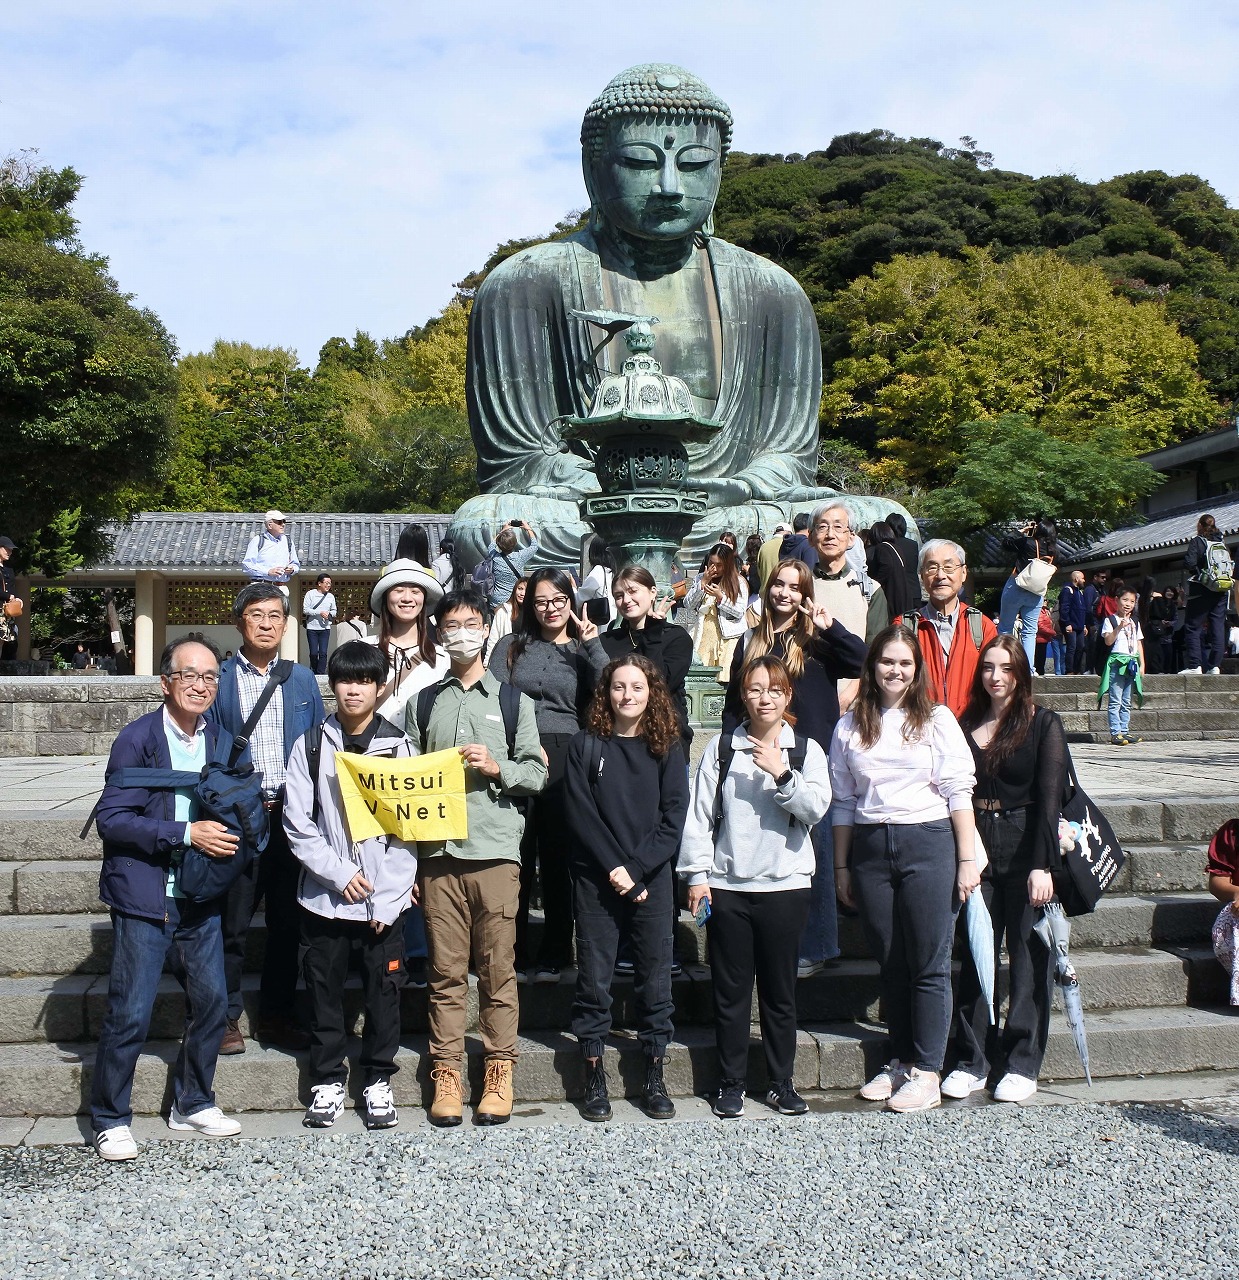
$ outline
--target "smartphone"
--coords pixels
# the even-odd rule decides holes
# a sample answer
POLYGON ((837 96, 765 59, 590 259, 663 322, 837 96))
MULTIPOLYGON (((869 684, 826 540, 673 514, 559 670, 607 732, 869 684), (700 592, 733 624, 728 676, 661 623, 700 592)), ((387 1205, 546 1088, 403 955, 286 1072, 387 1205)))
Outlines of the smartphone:
POLYGON ((698 928, 704 927, 712 913, 711 903, 709 897, 703 897, 700 901, 694 916, 695 921, 698 928))

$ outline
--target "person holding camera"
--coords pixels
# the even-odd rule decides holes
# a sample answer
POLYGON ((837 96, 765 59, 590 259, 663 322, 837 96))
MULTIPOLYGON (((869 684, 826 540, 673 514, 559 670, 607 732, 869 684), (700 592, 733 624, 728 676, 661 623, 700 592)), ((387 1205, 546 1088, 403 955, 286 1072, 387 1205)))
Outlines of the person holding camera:
POLYGON ((485 558, 492 562, 493 583, 489 592, 489 601, 493 611, 510 600, 518 580, 523 577, 528 566, 541 548, 535 531, 526 520, 509 520, 501 528, 486 549, 485 558), (529 538, 529 545, 519 548, 518 530, 529 538))
POLYGON ((1055 563, 1058 556, 1056 523, 1049 517, 1041 517, 1023 526, 1019 533, 1006 536, 1003 540, 1003 548, 1015 554, 1015 565, 1003 588, 1000 606, 999 634, 1014 634, 1017 618, 1020 625, 1019 637, 1026 653, 1030 669, 1034 669, 1038 627, 1047 587, 1055 569, 1055 563))

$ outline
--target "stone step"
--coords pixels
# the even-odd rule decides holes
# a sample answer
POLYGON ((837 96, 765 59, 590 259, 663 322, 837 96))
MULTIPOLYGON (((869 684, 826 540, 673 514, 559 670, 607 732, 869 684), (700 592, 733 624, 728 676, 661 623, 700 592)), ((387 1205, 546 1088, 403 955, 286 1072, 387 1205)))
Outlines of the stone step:
MULTIPOLYGON (((1097 1078, 1239 1069, 1239 1019, 1228 1012, 1194 1009, 1142 1009, 1090 1014, 1085 1018, 1092 1074, 1097 1078)), ((70 1116, 87 1110, 95 1048, 87 1043, 0 1045, 0 1116, 70 1116)), ((827 1024, 798 1031, 794 1081, 802 1089, 856 1089, 881 1066, 885 1050, 884 1032, 873 1024, 827 1024)), ((215 1080, 218 1101, 227 1112, 297 1110, 309 1097, 304 1057, 254 1045, 243 1055, 220 1059, 215 1080)), ((520 1037, 513 1093, 520 1104, 580 1098, 584 1079, 579 1049, 572 1037, 554 1033, 535 1033, 520 1037)), ((677 1097, 707 1094, 718 1087, 718 1071, 712 1030, 705 1027, 682 1029, 668 1047, 666 1077, 670 1094, 677 1097)), ((166 1112, 170 1102, 170 1071, 179 1047, 176 1041, 153 1041, 144 1048, 135 1075, 132 1106, 139 1115, 166 1112)), ((420 1106, 428 1100, 429 1061, 424 1038, 411 1035, 402 1046, 393 1085, 399 1105, 420 1106)), ((635 1038, 618 1034, 606 1048, 607 1067, 614 1095, 636 1096, 643 1083, 643 1056, 635 1038)), ((1043 1080, 1078 1080, 1084 1077, 1071 1032, 1060 1015, 1053 1016, 1043 1080)), ((767 1082, 756 1028, 750 1044, 748 1086, 759 1097, 767 1082)), ((479 1096, 483 1065, 481 1044, 472 1036, 467 1039, 468 1075, 472 1099, 479 1096)), ((355 1072, 351 1090, 355 1097, 361 1087, 355 1072)), ((352 1041, 351 1055, 355 1063, 360 1044, 352 1041)))
POLYGON ((42 813, 27 814, 6 812, 0 826, 0 862, 51 860, 99 860, 102 856, 101 843, 92 823, 85 838, 79 838, 88 810, 74 817, 59 817, 42 813))
MULTIPOLYGON (((1172 708, 1154 709, 1146 707, 1132 710, 1130 721, 1130 733, 1154 739, 1153 735, 1173 735, 1176 739, 1233 734, 1239 730, 1239 709, 1172 708)), ((1094 702, 1093 708, 1061 712, 1061 718, 1067 734, 1091 733, 1108 733, 1108 715, 1105 708, 1097 709, 1094 702)))
MULTIPOLYGON (((1145 1008, 1227 1002, 1228 984, 1210 949, 1183 947, 1174 952, 1140 948, 1073 952, 1085 1009, 1145 1008)), ((39 1041, 89 1041, 98 1039, 110 988, 106 974, 73 974, 0 978, 0 1044, 39 1041)), ((878 1019, 880 983, 876 962, 869 960, 842 961, 797 984, 798 1021, 805 1023, 878 1019)), ((568 969, 556 984, 522 984, 520 988, 520 1026, 525 1031, 554 1031, 569 1028, 577 972, 568 969)), ((707 966, 689 966, 672 983, 676 1025, 700 1025, 713 1023, 712 981, 707 966)), ((178 982, 167 974, 161 979, 148 1035, 155 1040, 179 1037, 185 1018, 185 996, 178 982)), ((427 1031, 427 993, 407 986, 402 993, 402 1029, 409 1033, 427 1031)), ((636 1026, 637 1014, 632 979, 615 979, 613 1015, 617 1027, 636 1026)), ((243 979, 242 1033, 249 1037, 258 1011, 258 975, 248 973, 243 979)), ((354 975, 345 990, 345 1017, 351 1033, 359 1033, 362 1010, 361 982, 354 975)), ((477 1031, 477 979, 470 977, 467 1007, 467 1029, 477 1031)), ((1005 1002, 1008 976, 1004 967, 999 976, 998 994, 1000 1009, 1005 1002)), ((303 989, 296 998, 302 1018, 308 1013, 303 989)), ((758 1021, 758 1005, 754 994, 751 1019, 758 1021)))
MULTIPOLYGON (((1206 675, 1184 676, 1176 674, 1147 675, 1143 681, 1146 692, 1201 693, 1212 695, 1239 692, 1239 675, 1204 676, 1206 675)), ((1036 677, 1034 681, 1035 696, 1039 702, 1043 694, 1057 695, 1068 693, 1091 694, 1095 697, 1099 677, 1093 673, 1084 675, 1036 677)))
MULTIPOLYGON (((1201 690, 1167 690, 1150 688, 1146 680, 1143 706, 1132 711, 1197 710, 1228 712, 1239 716, 1239 681, 1224 689, 1209 688, 1201 690)), ((1064 692, 1045 692, 1042 680, 1038 680, 1034 686, 1034 696, 1037 704, 1062 714, 1073 712, 1093 712, 1097 711, 1097 689, 1099 682, 1095 677, 1087 690, 1064 692)))
MULTIPOLYGON (((1162 731, 1141 729, 1133 724, 1129 732, 1138 736, 1142 742, 1150 743, 1231 742, 1239 740, 1239 723, 1232 728, 1183 731, 1162 731)), ((1069 744, 1111 745, 1111 736, 1107 725, 1103 722, 1101 728, 1086 730, 1066 730, 1066 738, 1069 744)), ((1116 750, 1127 749, 1116 746, 1116 750)))

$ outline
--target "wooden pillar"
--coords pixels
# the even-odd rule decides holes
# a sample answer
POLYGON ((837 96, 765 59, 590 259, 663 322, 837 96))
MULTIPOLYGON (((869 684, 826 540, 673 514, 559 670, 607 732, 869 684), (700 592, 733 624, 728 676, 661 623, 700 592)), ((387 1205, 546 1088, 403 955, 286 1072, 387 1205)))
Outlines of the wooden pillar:
POLYGON ((299 658, 301 608, 303 599, 303 590, 298 578, 294 576, 287 584, 289 611, 289 620, 280 647, 280 657, 296 662, 299 658))
POLYGON ((155 674, 154 625, 154 584, 155 576, 150 570, 138 570, 135 576, 135 604, 133 660, 135 676, 151 676, 155 674))
POLYGON ((31 655, 31 616, 33 608, 31 586, 29 578, 24 576, 14 576, 14 593, 24 602, 24 612, 17 624, 17 640, 16 657, 20 660, 29 660, 31 655))

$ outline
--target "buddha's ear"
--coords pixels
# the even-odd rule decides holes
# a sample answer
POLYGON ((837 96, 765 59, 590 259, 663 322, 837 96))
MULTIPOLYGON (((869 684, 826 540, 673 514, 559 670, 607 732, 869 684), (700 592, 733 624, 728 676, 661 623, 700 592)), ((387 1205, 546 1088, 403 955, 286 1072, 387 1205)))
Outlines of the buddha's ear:
POLYGON ((714 236, 715 232, 714 225, 713 206, 708 216, 700 230, 700 234, 704 239, 708 239, 714 236))

